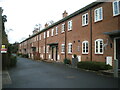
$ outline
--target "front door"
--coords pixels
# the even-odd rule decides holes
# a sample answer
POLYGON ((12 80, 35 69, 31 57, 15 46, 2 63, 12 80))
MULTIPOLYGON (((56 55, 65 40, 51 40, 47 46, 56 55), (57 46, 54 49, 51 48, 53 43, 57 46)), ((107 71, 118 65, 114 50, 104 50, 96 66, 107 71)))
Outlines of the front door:
POLYGON ((52 52, 51 55, 52 53, 51 57, 52 55, 52 60, 57 61, 58 51, 58 46, 53 46, 50 48, 52 48, 52 52))
POLYGON ((120 70, 120 38, 119 38, 117 39, 116 40, 116 59, 118 59, 118 67, 120 70))

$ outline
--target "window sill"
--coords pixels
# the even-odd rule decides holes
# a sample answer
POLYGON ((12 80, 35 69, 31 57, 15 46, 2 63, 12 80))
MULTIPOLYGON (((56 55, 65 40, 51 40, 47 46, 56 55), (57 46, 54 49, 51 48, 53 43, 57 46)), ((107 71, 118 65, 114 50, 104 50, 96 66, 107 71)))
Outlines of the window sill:
POLYGON ((96 23, 103 21, 103 19, 96 21, 93 22, 96 23))
POLYGON ((69 30, 67 31, 69 32, 73 30, 71 29, 69 30))
POLYGON ((119 16, 120 14, 119 12, 119 14, 113 15, 113 17, 119 16))
POLYGON ((88 55, 90 53, 82 53, 82 55, 88 55))
POLYGON ((88 26, 88 24, 87 24, 83 25, 81 26, 84 27, 88 26))
POLYGON ((72 55, 72 52, 68 52, 68 55, 72 55))

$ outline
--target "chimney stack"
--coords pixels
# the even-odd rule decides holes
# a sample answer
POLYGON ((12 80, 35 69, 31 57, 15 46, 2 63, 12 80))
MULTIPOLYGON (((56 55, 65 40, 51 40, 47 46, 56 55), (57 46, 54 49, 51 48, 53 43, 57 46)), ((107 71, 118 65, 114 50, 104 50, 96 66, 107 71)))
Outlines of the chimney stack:
POLYGON ((46 29, 48 27, 48 23, 46 23, 45 26, 46 29))
POLYGON ((63 18, 67 17, 68 16, 68 12, 67 14, 66 9, 63 14, 63 18))

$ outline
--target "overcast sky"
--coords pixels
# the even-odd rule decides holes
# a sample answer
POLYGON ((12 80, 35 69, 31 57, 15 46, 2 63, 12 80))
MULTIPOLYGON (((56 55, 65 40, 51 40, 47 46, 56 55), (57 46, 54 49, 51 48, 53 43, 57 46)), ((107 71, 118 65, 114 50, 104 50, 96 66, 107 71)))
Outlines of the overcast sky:
POLYGON ((5 25, 6 25, 6 30, 12 29, 14 31, 10 31, 8 34, 8 38, 10 43, 13 43, 17 41, 17 42, 21 42, 21 41, 29 36, 29 34, 32 34, 32 30, 33 31, 36 24, 41 24, 43 29, 45 24, 45 23, 51 20, 53 20, 55 22, 60 21, 58 20, 62 19, 62 14, 65 10, 67 11, 69 15, 87 5, 97 0, 2 0, 2 3, 1 0, 0 1, 0 8, 1 6, 4 10, 3 14, 7 15, 7 20, 8 20, 5 25))

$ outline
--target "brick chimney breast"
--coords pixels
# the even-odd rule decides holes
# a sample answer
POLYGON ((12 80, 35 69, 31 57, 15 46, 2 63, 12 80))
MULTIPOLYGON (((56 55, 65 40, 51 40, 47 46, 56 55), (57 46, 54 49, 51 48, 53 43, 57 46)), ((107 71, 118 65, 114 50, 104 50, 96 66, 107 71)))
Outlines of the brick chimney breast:
POLYGON ((68 12, 67 14, 66 9, 63 14, 63 18, 67 17, 68 16, 68 12))

